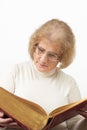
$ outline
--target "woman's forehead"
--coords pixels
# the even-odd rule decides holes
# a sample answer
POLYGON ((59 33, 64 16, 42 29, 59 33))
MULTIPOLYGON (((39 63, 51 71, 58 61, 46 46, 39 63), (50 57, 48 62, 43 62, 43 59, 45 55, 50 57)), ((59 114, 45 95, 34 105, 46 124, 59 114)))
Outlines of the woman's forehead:
POLYGON ((40 43, 39 41, 39 46, 49 51, 61 51, 61 44, 56 42, 51 41, 45 38, 43 39, 41 39, 40 43))

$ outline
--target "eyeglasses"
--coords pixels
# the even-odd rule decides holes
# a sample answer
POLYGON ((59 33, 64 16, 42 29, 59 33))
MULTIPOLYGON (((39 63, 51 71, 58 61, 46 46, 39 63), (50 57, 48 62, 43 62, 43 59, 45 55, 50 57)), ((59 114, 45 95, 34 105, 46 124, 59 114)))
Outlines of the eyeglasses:
MULTIPOLYGON (((47 52, 47 55, 46 55, 49 61, 58 61, 59 60, 61 55, 59 55, 55 53, 51 52, 47 52)), ((41 57, 41 55, 42 57, 44 53, 45 55, 46 51, 44 48, 37 46, 35 51, 35 55, 36 54, 41 57)))

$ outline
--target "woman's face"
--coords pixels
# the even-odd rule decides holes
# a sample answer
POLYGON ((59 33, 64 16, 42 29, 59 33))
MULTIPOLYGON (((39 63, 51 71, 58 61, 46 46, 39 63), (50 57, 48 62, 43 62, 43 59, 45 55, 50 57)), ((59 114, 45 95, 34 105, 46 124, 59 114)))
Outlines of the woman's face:
POLYGON ((33 56, 33 59, 35 63, 37 69, 41 72, 49 72, 54 69, 57 65, 59 61, 60 57, 61 47, 59 47, 57 43, 47 40, 49 39, 44 38, 39 42, 38 46, 37 46, 33 56))

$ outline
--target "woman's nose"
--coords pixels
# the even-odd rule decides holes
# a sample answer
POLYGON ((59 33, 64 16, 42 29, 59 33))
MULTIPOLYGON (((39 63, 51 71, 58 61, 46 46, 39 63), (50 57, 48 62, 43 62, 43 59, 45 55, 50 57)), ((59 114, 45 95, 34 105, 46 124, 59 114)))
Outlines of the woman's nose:
POLYGON ((48 60, 47 54, 45 52, 40 58, 41 61, 43 62, 47 62, 48 60))

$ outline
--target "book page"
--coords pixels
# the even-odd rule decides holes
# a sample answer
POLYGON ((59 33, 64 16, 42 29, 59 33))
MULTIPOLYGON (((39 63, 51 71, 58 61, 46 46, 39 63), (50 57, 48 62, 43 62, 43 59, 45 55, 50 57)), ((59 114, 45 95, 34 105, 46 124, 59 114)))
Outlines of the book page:
POLYGON ((17 96, 16 96, 18 101, 18 99, 21 101, 25 103, 27 103, 25 104, 29 106, 27 107, 29 107, 35 111, 36 111, 41 114, 46 116, 47 114, 45 110, 39 105, 38 104, 28 100, 21 98, 17 96))
POLYGON ((39 130, 41 129, 46 125, 48 118, 45 111, 44 112, 43 108, 36 104, 32 102, 21 98, 16 96, 13 94, 7 91, 2 88, 0 88, 0 109, 9 117, 13 118, 14 120, 14 121, 18 122, 18 124, 24 127, 29 130, 30 127, 33 130, 39 130), (9 106, 10 103, 10 108, 9 106))
POLYGON ((80 110, 80 105, 82 109, 83 106, 84 108, 87 103, 87 99, 83 99, 81 100, 80 100, 76 102, 66 105, 65 105, 61 107, 57 108, 50 113, 49 116, 52 117, 64 112, 65 111, 70 110, 68 109, 73 109, 74 107, 78 107, 80 110))

